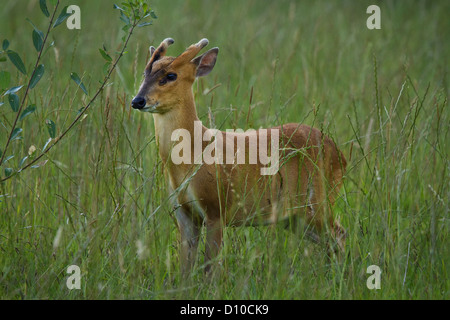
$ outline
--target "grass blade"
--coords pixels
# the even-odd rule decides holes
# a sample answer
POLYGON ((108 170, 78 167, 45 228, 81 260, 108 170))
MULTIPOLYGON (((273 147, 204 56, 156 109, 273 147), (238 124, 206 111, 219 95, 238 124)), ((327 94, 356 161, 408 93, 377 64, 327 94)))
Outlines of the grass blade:
POLYGON ((82 82, 80 78, 77 74, 77 73, 72 72, 71 75, 71 79, 75 81, 75 82, 83 91, 87 96, 88 94, 88 92, 86 88, 82 82))

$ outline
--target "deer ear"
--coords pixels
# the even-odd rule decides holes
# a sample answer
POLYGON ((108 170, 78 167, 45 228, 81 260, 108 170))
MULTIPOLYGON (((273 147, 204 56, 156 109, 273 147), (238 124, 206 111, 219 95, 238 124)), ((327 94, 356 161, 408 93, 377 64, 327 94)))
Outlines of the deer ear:
POLYGON ((150 56, 151 58, 156 50, 155 47, 151 46, 149 48, 150 56))
POLYGON ((193 62, 197 67, 196 77, 206 76, 207 75, 211 72, 215 65, 219 49, 215 47, 206 52, 200 56, 199 56, 192 60, 192 64, 193 62))

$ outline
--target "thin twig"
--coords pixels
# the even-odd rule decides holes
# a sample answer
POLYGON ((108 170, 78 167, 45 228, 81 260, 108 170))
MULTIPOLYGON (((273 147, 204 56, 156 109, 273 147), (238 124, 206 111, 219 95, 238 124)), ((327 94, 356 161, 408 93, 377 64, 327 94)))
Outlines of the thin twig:
MULTIPOLYGON (((53 24, 53 21, 59 5, 59 0, 58 1, 52 15, 47 32, 43 41, 42 46, 40 50, 32 73, 29 79, 27 87, 20 106, 19 108, 9 135, 2 155, 0 159, 0 166, 2 165, 5 156, 13 134, 17 124, 19 118, 27 97, 31 82, 36 71, 38 65, 40 61, 41 57, 43 51, 49 34, 53 24)), ((5 180, 0 180, 3 181, 5 180)))
POLYGON ((32 161, 18 171, 0 180, 0 182, 6 181, 12 177, 16 174, 21 172, 30 167, 43 157, 46 154, 70 131, 81 118, 84 114, 90 107, 100 93, 104 88, 110 77, 124 53, 130 38, 133 32, 139 21, 134 20, 132 25, 130 29, 126 40, 119 55, 110 69, 103 82, 93 97, 85 107, 81 111, 78 115, 68 127, 56 138, 54 142, 32 161))

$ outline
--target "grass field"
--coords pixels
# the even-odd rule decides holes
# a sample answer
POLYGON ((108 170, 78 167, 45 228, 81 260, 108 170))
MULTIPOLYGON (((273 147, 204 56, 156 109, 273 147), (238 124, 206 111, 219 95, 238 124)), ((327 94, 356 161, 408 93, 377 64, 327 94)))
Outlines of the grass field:
MULTIPOLYGON (((82 121, 40 161, 41 167, 28 169, 0 184, 0 299, 449 299, 450 242, 449 235, 449 152, 448 71, 450 52, 449 1, 170 1, 156 0, 149 3, 158 17, 151 26, 137 29, 132 36, 127 50, 108 84, 82 121), (131 110, 130 103, 140 84, 150 45, 157 46, 166 36, 176 39, 168 54, 177 55, 188 46, 205 37, 221 49, 214 72, 197 82, 194 89, 199 118, 208 126, 223 129, 269 127, 289 122, 301 122, 320 128, 336 141, 349 163, 343 189, 334 209, 348 233, 346 258, 339 262, 327 258, 324 248, 280 227, 226 228, 220 269, 206 282, 203 267, 204 240, 201 244, 198 265, 187 282, 181 280, 178 254, 179 240, 155 139, 152 115, 131 110), (375 3, 381 7, 381 30, 368 30, 366 7, 375 3), (81 271, 81 290, 69 290, 66 285, 69 265, 78 265, 81 271), (370 264, 381 267, 381 290, 369 290, 366 285, 370 264)), ((41 59, 46 68, 42 79, 29 94, 28 103, 36 103, 36 111, 20 122, 22 139, 12 141, 6 155, 15 155, 1 166, 1 177, 5 177, 5 168, 16 170, 32 144, 39 152, 49 138, 45 119, 53 120, 57 134, 67 127, 97 89, 102 78, 104 60, 97 49, 105 46, 111 54, 120 49, 123 25, 111 1, 63 1, 61 6, 76 4, 81 8, 81 30, 68 30, 64 22, 50 33, 49 40, 55 43, 41 59), (76 71, 87 88, 88 97, 69 76, 76 71)), ((27 69, 31 70, 36 59, 29 19, 41 30, 47 30, 48 21, 39 8, 39 1, 2 1, 0 15, 0 40, 9 39, 10 48, 20 54, 27 69)), ((15 116, 4 93, 6 89, 24 83, 28 79, 7 60, 0 63, 0 71, 7 71, 12 75, 6 87, 0 89, 0 149, 3 150, 15 116)))

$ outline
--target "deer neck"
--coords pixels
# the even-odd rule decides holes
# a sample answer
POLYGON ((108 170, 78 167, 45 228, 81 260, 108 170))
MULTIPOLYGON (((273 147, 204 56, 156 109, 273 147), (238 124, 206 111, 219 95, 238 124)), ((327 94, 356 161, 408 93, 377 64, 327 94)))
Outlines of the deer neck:
MULTIPOLYGON (((192 91, 191 91, 186 97, 179 100, 176 105, 172 106, 171 110, 163 114, 153 114, 155 127, 155 134, 159 150, 159 154, 164 162, 170 161, 172 147, 178 141, 172 141, 172 135, 175 130, 180 129, 186 129, 190 134, 192 147, 194 143, 194 127, 196 121, 200 121, 198 118, 192 91)), ((202 132, 207 129, 202 126, 202 132)))

